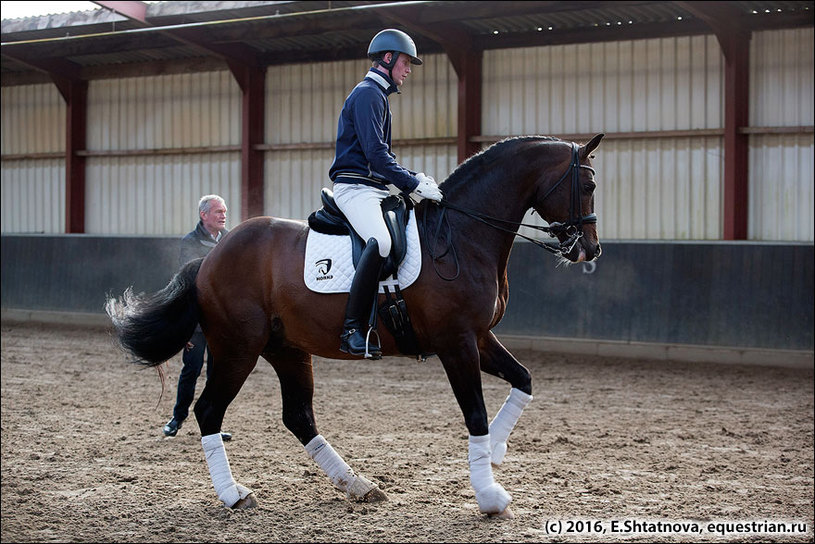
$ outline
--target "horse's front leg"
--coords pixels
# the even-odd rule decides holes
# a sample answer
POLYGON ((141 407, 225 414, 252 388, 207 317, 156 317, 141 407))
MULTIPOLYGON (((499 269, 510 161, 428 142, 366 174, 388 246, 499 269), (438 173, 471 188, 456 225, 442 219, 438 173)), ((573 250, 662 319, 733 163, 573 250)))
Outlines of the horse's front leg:
POLYGON ((528 370, 513 357, 491 331, 479 340, 479 349, 481 370, 509 382, 512 386, 510 393, 502 406, 490 424, 489 431, 491 442, 491 455, 492 463, 497 466, 502 463, 507 450, 507 441, 510 434, 525 408, 533 398, 531 394, 531 376, 528 370))
POLYGON ((470 479, 480 511, 492 515, 509 518, 514 517, 508 507, 512 499, 508 492, 499 484, 494 481, 491 462, 490 436, 481 383, 478 349, 474 338, 456 347, 439 354, 440 358, 464 417, 469 433, 469 448, 468 457, 470 472, 470 479))
POLYGON ((339 455, 322 435, 318 434, 313 411, 313 371, 311 355, 303 351, 292 349, 282 349, 273 353, 262 354, 273 366, 280 380, 283 411, 282 417, 284 424, 304 446, 307 453, 326 474, 334 485, 346 494, 348 499, 360 502, 377 502, 387 500, 387 496, 372 482, 361 476, 355 474, 353 470, 339 455))

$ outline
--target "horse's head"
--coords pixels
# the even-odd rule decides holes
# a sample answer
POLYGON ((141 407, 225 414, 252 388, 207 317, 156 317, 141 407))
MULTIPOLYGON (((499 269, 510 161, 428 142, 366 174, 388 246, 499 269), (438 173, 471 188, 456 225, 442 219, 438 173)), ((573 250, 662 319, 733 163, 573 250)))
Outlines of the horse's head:
POLYGON ((596 225, 597 220, 594 210, 594 192, 596 188, 595 172, 591 165, 591 154, 598 146, 604 134, 597 134, 585 145, 572 144, 569 148, 559 145, 565 152, 568 148, 568 156, 558 163, 562 166, 542 176, 537 190, 533 207, 541 217, 549 223, 550 232, 557 237, 563 247, 567 248, 561 255, 570 262, 592 261, 600 256, 601 250, 596 225))

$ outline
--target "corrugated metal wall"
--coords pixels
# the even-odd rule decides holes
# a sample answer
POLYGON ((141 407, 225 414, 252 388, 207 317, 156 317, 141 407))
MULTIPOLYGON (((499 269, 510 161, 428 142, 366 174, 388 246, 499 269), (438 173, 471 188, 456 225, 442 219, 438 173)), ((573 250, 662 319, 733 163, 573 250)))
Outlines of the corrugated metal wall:
MULTIPOLYGON (((813 207, 815 178, 813 133, 793 134, 778 135, 756 134, 750 136, 748 237, 757 240, 791 240, 812 242, 815 238, 814 212, 813 207)), ((815 85, 815 61, 813 57, 813 28, 758 32, 753 35, 751 51, 750 125, 756 127, 781 127, 811 126, 815 123, 813 100, 815 85)))
POLYGON ((2 87, 2 115, 0 119, 3 161, 0 188, 0 222, 3 232, 24 232, 63 233, 65 229, 65 185, 64 180, 65 162, 63 157, 50 158, 42 155, 54 153, 64 154, 66 108, 65 103, 55 86, 50 84, 2 87))
MULTIPOLYGON (((602 239, 648 239, 717 240, 721 235, 723 157, 722 138, 714 132, 723 128, 723 58, 714 36, 687 37, 491 51, 484 53, 483 133, 488 136, 713 130, 709 133, 606 139, 596 154, 599 185, 596 201, 602 239)), ((229 71, 90 81, 88 107, 87 233, 174 235, 186 233, 196 221, 195 201, 203 193, 216 192, 228 199, 230 227, 240 219, 240 91, 229 71)), ((318 206, 319 188, 330 185, 326 174, 332 160, 337 117, 346 94, 366 74, 366 60, 270 67, 267 72, 266 140, 264 213, 302 219, 318 206)), ((2 232, 64 232, 64 160, 42 154, 63 152, 65 132, 65 104, 53 84, 2 88, 2 232)), ((813 133, 751 134, 749 235, 751 239, 813 241, 813 133)), ((456 137, 457 79, 446 55, 427 55, 423 66, 414 68, 403 94, 391 96, 395 151, 403 165, 443 180, 456 166, 456 137)), ((751 127, 813 126, 813 29, 756 32, 751 43, 751 127)))
POLYGON ((87 147, 92 152, 87 161, 86 198, 86 233, 103 234, 177 235, 189 232, 198 221, 197 202, 203 194, 216 193, 225 198, 229 210, 227 226, 232 227, 240 221, 240 151, 199 152, 214 147, 240 146, 241 91, 228 71, 211 72, 93 81, 89 84, 87 147))
MULTIPOLYGON (((370 65, 366 60, 268 67, 266 84, 266 142, 273 148, 266 152, 264 210, 270 215, 303 220, 320 205, 319 192, 322 187, 332 187, 327 173, 333 159, 338 117, 346 96, 365 75, 370 65)), ((456 145, 405 143, 409 139, 456 137, 457 88, 455 75, 446 55, 428 55, 423 66, 414 67, 402 94, 390 95, 390 102, 393 118, 393 137, 394 150, 400 163, 413 170, 424 171, 441 181, 456 167, 456 145)))
POLYGON ((456 74, 447 55, 422 55, 424 65, 412 67, 412 71, 401 95, 391 95, 390 102, 393 115, 393 130, 394 150, 400 163, 412 170, 430 175, 440 182, 446 178, 457 166, 457 148, 455 141, 457 134, 458 87, 456 74), (451 143, 423 144, 419 142, 409 145, 402 143, 407 140, 420 140, 426 138, 452 138, 451 143))
MULTIPOLYGON (((541 134, 545 135, 689 130, 723 127, 723 56, 713 35, 492 51, 485 53, 484 71, 483 132, 488 135, 541 134)), ((606 239, 719 239, 721 231, 720 222, 723 143, 721 137, 609 139, 601 144, 594 161, 598 179, 596 202, 600 237, 606 239)))

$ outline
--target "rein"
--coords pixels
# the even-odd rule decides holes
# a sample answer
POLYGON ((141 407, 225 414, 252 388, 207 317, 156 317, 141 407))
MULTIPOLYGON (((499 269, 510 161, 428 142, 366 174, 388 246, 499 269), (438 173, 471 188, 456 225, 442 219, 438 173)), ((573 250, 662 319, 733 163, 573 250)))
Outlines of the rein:
MULTIPOLYGON (((442 208, 433 241, 438 241, 443 222, 447 224, 448 249, 437 256, 434 252, 435 244, 430 245, 429 232, 425 225, 424 229, 427 247, 434 264, 437 275, 447 281, 453 281, 460 275, 460 269, 454 245, 451 238, 452 232, 446 213, 447 209, 452 209, 497 230, 518 236, 560 257, 570 252, 583 234, 582 224, 597 224, 597 217, 595 213, 584 216, 580 215, 580 189, 579 176, 581 167, 597 174, 593 168, 579 163, 579 145, 572 143, 572 159, 569 167, 560 178, 546 193, 541 200, 541 203, 560 186, 571 173, 571 193, 569 219, 565 222, 552 222, 548 227, 506 220, 457 206, 444 199, 437 204, 442 208), (562 242, 543 242, 517 232, 517 227, 525 227, 545 232, 554 238, 561 234, 567 234, 568 238, 562 242), (452 252, 457 271, 453 277, 443 277, 436 267, 436 260, 446 255, 448 251, 452 252), (510 225, 515 229, 502 227, 499 223, 510 225)), ((426 224, 426 214, 424 220, 426 224)))

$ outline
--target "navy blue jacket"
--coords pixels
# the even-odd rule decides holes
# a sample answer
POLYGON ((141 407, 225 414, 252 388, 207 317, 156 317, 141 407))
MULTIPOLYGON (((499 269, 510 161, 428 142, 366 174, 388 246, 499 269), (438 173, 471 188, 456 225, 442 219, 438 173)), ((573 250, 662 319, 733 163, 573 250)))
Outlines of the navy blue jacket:
POLYGON ((366 76, 351 92, 346 99, 339 118, 336 143, 335 157, 329 171, 329 176, 334 183, 359 183, 385 189, 387 184, 392 184, 402 191, 409 193, 415 190, 419 182, 414 173, 398 164, 391 149, 391 113, 387 97, 397 90, 397 86, 389 77, 372 68, 366 76))

